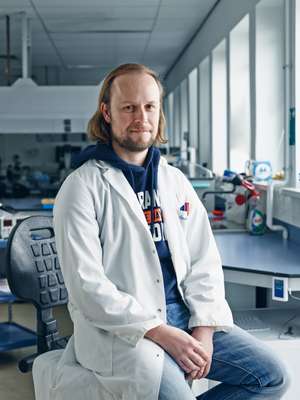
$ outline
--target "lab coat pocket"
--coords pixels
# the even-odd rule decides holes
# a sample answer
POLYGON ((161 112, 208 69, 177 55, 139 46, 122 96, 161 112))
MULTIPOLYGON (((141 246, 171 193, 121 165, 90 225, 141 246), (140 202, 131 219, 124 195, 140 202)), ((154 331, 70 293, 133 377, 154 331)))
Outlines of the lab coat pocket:
POLYGON ((163 349, 152 341, 145 338, 140 339, 134 347, 115 335, 113 343, 113 376, 117 382, 124 382, 119 386, 115 383, 114 390, 118 398, 125 400, 157 399, 157 388, 161 379, 163 363, 163 349))
POLYGON ((79 363, 85 367, 103 376, 111 376, 112 372, 112 350, 113 334, 103 330, 95 326, 89 321, 82 317, 75 320, 74 323, 74 340, 76 357, 79 363))

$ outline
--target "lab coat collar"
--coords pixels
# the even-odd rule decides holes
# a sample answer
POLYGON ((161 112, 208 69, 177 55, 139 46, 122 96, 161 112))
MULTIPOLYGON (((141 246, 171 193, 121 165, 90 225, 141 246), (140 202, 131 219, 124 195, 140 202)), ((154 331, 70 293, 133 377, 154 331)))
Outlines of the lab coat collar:
POLYGON ((119 194, 119 195, 123 197, 136 216, 147 230, 150 234, 149 228, 144 214, 134 191, 121 170, 111 166, 110 164, 104 161, 98 160, 100 161, 96 161, 96 164, 102 171, 103 176, 108 182, 119 194))
MULTIPOLYGON (((100 160, 96 160, 96 165, 101 169, 103 176, 108 182, 125 200, 136 216, 149 233, 150 237, 151 235, 150 230, 146 220, 145 216, 134 191, 124 175, 122 171, 112 166, 108 163, 104 161, 100 160)), ((162 203, 162 207, 164 214, 170 212, 166 209, 171 206, 172 202, 171 199, 168 199, 168 188, 163 186, 161 174, 163 174, 164 167, 167 166, 167 161, 162 156, 159 161, 158 178, 158 188, 163 189, 159 193, 160 198, 162 203)), ((173 201, 174 204, 174 198, 173 201)))
MULTIPOLYGON (((172 185, 168 175, 166 166, 168 165, 167 161, 161 157, 158 170, 158 193, 160 200, 164 223, 164 229, 172 257, 173 262, 180 260, 182 260, 182 247, 177 248, 175 244, 181 244, 182 240, 182 228, 178 216, 179 199, 178 198, 178 187, 168 186, 168 181, 172 185)), ((108 182, 126 201, 129 207, 146 230, 152 242, 152 239, 151 233, 145 217, 136 195, 133 190, 122 171, 103 161, 96 161, 96 163, 102 171, 103 175, 108 182)), ((179 281, 182 278, 178 277, 179 281)))

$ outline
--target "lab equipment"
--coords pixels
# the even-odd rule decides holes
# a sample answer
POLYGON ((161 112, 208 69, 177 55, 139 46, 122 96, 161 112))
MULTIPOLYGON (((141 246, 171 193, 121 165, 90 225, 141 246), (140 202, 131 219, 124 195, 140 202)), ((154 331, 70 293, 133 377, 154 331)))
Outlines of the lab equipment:
POLYGON ((270 161, 266 161, 248 160, 246 163, 246 168, 247 174, 253 176, 255 184, 256 183, 269 183, 272 179, 272 167, 270 161))
MULTIPOLYGON (((35 200, 40 204, 28 206, 24 208, 17 208, 10 206, 6 204, 0 203, 0 239, 7 239, 15 225, 19 222, 28 217, 32 215, 38 215, 42 214, 51 215, 54 201, 53 199, 41 199, 41 201, 38 199, 35 200)), ((28 203, 30 203, 32 199, 28 199, 28 203)))
POLYGON ((14 214, 14 209, 11 208, 6 206, 1 203, 0 204, 0 239, 7 239, 13 227, 16 223, 17 222, 13 214, 14 214))
MULTIPOLYGON (((180 169, 184 173, 191 183, 199 198, 203 198, 203 193, 209 191, 213 191, 215 186, 215 180, 212 171, 202 165, 181 159, 179 159, 173 165, 180 169)), ((207 203, 207 200, 204 205, 208 211, 214 210, 214 199, 212 196, 207 203)))
MULTIPOLYGON (((246 210, 248 198, 252 196, 259 196, 259 194, 252 182, 251 182, 242 175, 230 170, 225 170, 222 178, 216 181, 217 190, 210 190, 203 192, 202 197, 203 202, 208 195, 219 195, 219 198, 223 199, 224 204, 223 209, 225 209, 223 225, 226 229, 225 219, 232 222, 236 225, 245 229, 246 210)), ((211 218, 211 222, 215 221, 211 218)), ((212 227, 214 230, 214 226, 212 223, 212 227)))

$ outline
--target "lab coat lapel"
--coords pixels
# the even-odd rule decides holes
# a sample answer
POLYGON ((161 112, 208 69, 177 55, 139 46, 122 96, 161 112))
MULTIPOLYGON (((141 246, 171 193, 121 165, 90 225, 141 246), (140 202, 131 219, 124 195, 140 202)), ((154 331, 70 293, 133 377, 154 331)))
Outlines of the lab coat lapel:
MULTIPOLYGON (((162 166, 159 170, 158 175, 158 191, 163 215, 165 236, 167 240, 171 255, 178 284, 184 279, 188 261, 188 255, 185 243, 185 236, 179 218, 179 206, 180 208, 178 192, 183 189, 175 186, 173 179, 168 179, 167 169, 162 166)), ((179 284, 178 288, 182 296, 183 296, 181 288, 179 284)))
POLYGON ((107 180, 112 187, 118 192, 121 197, 125 199, 129 207, 149 233, 150 234, 149 228, 144 214, 141 206, 138 201, 137 197, 129 183, 121 170, 119 170, 109 167, 103 173, 103 175, 107 180))
POLYGON ((179 220, 178 216, 178 212, 177 208, 178 204, 176 193, 176 188, 168 186, 168 182, 171 185, 167 178, 166 173, 164 166, 159 168, 158 175, 158 187, 159 197, 161 202, 161 206, 163 214, 164 223, 164 227, 170 250, 173 255, 177 255, 180 249, 182 238, 181 234, 182 230, 179 220))

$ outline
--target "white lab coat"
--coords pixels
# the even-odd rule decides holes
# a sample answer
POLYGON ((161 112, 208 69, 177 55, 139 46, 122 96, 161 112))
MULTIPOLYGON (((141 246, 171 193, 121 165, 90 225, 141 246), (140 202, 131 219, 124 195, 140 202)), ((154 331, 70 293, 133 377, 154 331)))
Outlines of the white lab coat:
MULTIPOLYGON (((162 272, 159 258, 142 209, 134 192, 121 171, 102 161, 90 160, 67 177, 57 196, 54 211, 54 226, 58 255, 69 296, 69 311, 74 324, 74 344, 77 361, 86 368, 95 372, 103 389, 101 400, 157 400, 162 373, 164 354, 163 348, 143 337, 146 331, 166 321, 166 310, 162 272)), ((224 286, 221 262, 209 224, 206 212, 189 182, 179 170, 169 165, 162 157, 158 169, 158 189, 164 221, 165 236, 168 242, 177 278, 179 290, 191 314, 189 328, 200 325, 213 326, 217 330, 228 330, 232 325, 232 315, 224 296, 224 286), (179 209, 186 202, 190 202, 190 215, 185 219, 180 218, 179 209)))

